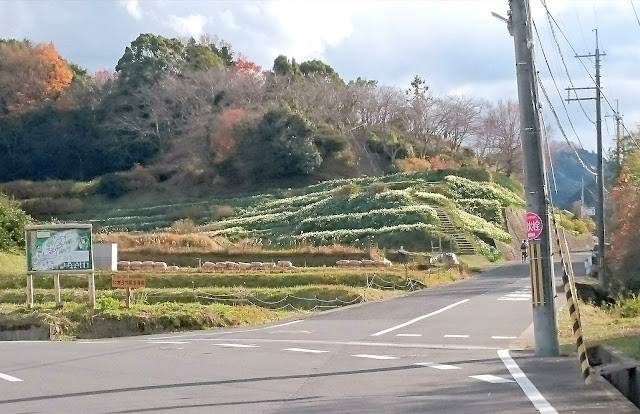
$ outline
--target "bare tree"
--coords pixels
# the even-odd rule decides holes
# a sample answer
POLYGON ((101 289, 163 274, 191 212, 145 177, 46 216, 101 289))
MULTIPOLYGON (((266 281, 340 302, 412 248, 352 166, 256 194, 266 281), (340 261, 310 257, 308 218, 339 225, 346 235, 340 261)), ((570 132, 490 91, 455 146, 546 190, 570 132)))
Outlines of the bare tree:
POLYGON ((477 129, 475 148, 479 157, 494 165, 498 171, 510 176, 522 171, 522 153, 520 137, 520 129, 518 104, 510 99, 505 101, 500 100, 494 105, 490 105, 484 113, 477 129))
POLYGON ((440 113, 438 118, 441 119, 437 123, 440 134, 439 134, 448 145, 450 151, 455 152, 459 150, 461 146, 472 134, 482 112, 484 105, 482 101, 475 98, 470 98, 454 95, 443 98, 440 103, 440 113))

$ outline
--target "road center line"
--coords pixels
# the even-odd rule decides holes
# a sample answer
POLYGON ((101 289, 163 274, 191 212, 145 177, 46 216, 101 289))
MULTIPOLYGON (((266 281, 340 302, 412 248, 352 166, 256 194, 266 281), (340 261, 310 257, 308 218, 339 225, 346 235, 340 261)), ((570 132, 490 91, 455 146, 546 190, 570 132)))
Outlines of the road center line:
POLYGON ((0 373, 0 378, 11 382, 23 382, 23 380, 6 374, 0 373))
POLYGON ((372 336, 379 336, 387 333, 407 326, 424 319, 435 315, 443 312, 456 306, 469 301, 469 299, 465 299, 458 302, 452 304, 440 309, 425 315, 418 317, 406 322, 384 330, 378 332, 371 335, 372 336))
POLYGON ((423 335, 421 334, 398 334, 395 336, 404 337, 420 337, 423 335))
POLYGON ((492 336, 491 339, 516 339, 516 337, 514 336, 492 336))
POLYGON ((540 414, 558 414, 557 412, 540 393, 535 386, 526 376, 509 354, 508 350, 503 349, 497 351, 499 357, 500 357, 504 364, 525 394, 535 407, 540 414))

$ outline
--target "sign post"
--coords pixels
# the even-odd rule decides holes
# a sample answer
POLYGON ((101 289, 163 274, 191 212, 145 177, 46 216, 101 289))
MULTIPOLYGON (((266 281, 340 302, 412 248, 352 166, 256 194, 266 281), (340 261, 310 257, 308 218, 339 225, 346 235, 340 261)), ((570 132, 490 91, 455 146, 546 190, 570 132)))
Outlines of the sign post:
POLYGON ((33 307, 33 274, 53 274, 56 294, 56 306, 62 306, 60 294, 60 274, 88 274, 89 305, 95 309, 95 280, 93 260, 92 237, 92 224, 75 223, 61 224, 34 225, 25 227, 27 267, 27 303, 28 307, 33 307))
POLYGON ((112 288, 125 288, 125 303, 127 308, 131 307, 130 306, 131 294, 131 288, 144 288, 146 284, 146 279, 142 278, 134 278, 120 277, 112 276, 111 284, 112 288))

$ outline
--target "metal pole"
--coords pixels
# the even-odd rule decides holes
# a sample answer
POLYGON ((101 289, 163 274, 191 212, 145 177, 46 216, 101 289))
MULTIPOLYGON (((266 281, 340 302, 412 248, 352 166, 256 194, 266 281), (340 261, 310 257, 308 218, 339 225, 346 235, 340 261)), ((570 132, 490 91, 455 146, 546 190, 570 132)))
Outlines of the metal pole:
POLYGON ((554 276, 550 234, 549 206, 547 196, 545 164, 542 148, 538 93, 531 28, 532 22, 528 0, 510 0, 511 13, 509 27, 510 32, 514 38, 515 53, 521 127, 520 131, 523 154, 527 211, 541 217, 542 231, 538 237, 530 240, 530 250, 531 274, 534 297, 533 304, 533 316, 535 343, 535 352, 537 356, 559 356, 559 348, 557 334, 557 324, 554 299, 555 295, 553 280, 554 276))
POLYGON ((594 28, 596 35, 595 68, 596 94, 596 115, 597 149, 597 195, 598 199, 597 212, 597 218, 596 222, 598 242, 598 283, 601 288, 605 288, 606 277, 605 270, 605 240, 604 217, 604 187, 603 164, 602 125, 601 127, 601 94, 600 71, 600 54, 598 40, 598 31, 594 28))

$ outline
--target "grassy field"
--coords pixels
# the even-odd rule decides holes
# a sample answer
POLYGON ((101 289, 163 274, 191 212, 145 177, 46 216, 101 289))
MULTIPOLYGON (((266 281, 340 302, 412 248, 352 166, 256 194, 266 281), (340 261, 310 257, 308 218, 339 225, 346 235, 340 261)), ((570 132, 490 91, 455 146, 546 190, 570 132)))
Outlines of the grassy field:
POLYGON ((415 289, 445 284, 468 277, 456 269, 435 268, 430 271, 406 270, 401 266, 377 269, 347 269, 327 267, 298 268, 291 271, 259 271, 216 273, 205 273, 193 268, 172 272, 117 272, 118 276, 145 276, 146 288, 133 290, 132 308, 125 308, 124 290, 110 288, 111 272, 96 272, 96 310, 87 308, 86 276, 63 275, 61 294, 64 306, 56 310, 54 303, 53 277, 49 276, 36 276, 34 282, 35 310, 29 310, 24 305, 26 298, 24 256, 19 254, 0 254, 4 266, 0 267, 0 324, 5 329, 31 323, 53 325, 57 338, 88 338, 143 334, 189 329, 199 329, 258 324, 291 317, 308 312, 342 306, 346 304, 385 299, 404 294, 407 290, 407 275, 414 283, 415 289))
MULTIPOLYGON (((602 344, 610 345, 629 356, 640 360, 640 298, 623 299, 619 304, 609 307, 603 308, 584 303, 580 303, 583 331, 587 346, 602 344)), ((561 311, 559 320, 560 334, 560 339, 564 349, 575 351, 575 345, 571 329, 571 323, 568 313, 565 309, 561 311)))

